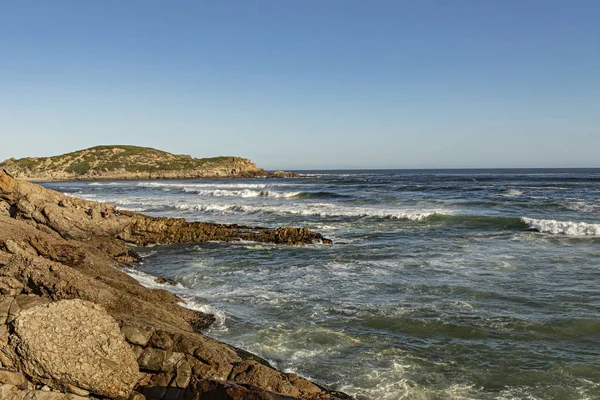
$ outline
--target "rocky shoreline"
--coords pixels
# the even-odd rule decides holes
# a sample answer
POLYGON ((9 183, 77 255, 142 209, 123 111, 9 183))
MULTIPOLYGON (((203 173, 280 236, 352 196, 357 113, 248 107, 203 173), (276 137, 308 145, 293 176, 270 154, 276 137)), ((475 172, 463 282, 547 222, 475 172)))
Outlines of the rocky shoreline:
POLYGON ((79 400, 90 398, 151 400, 208 399, 347 399, 347 395, 329 390, 294 374, 278 371, 258 356, 207 337, 200 332, 214 321, 213 316, 182 307, 178 298, 169 291, 145 288, 119 268, 137 262, 138 256, 127 244, 137 245, 198 242, 212 240, 226 241, 245 240, 292 245, 331 242, 317 233, 301 228, 267 228, 188 222, 182 219, 155 218, 130 212, 118 212, 110 205, 72 198, 0 172, 0 399, 79 400))

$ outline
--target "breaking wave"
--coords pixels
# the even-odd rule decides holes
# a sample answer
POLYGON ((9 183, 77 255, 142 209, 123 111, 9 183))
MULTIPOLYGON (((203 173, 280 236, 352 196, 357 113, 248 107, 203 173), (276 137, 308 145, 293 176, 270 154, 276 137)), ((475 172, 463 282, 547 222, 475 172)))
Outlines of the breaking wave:
POLYGON ((600 236, 600 224, 595 224, 583 222, 562 221, 538 219, 523 217, 522 221, 530 227, 542 233, 559 234, 571 236, 600 236))
POLYGON ((324 203, 326 204, 315 204, 310 206, 294 204, 287 206, 272 207, 266 206, 214 204, 184 204, 176 205, 175 208, 181 210, 187 210, 205 212, 230 213, 257 213, 322 217, 376 218, 421 221, 438 213, 439 211, 433 210, 429 211, 419 210, 396 210, 382 209, 342 207, 324 203))
POLYGON ((140 182, 135 186, 139 187, 152 188, 162 187, 173 188, 178 188, 182 189, 187 188, 201 188, 240 189, 261 189, 269 187, 282 186, 288 186, 285 184, 279 183, 275 184, 257 183, 217 183, 213 182, 205 183, 187 183, 165 182, 140 182))
POLYGON ((156 283, 157 277, 153 275, 131 268, 120 268, 119 270, 130 276, 143 286, 152 289, 165 289, 177 295, 182 300, 181 305, 186 308, 208 314, 212 314, 215 318, 215 322, 210 326, 210 331, 226 331, 227 328, 225 324, 226 318, 225 312, 211 305, 200 302, 194 299, 193 291, 180 283, 175 285, 156 283))
POLYGON ((240 197, 244 198, 259 197, 288 198, 297 197, 301 192, 280 192, 269 190, 256 190, 246 189, 238 190, 216 189, 209 190, 184 187, 182 191, 187 192, 196 193, 201 196, 216 197, 240 197))

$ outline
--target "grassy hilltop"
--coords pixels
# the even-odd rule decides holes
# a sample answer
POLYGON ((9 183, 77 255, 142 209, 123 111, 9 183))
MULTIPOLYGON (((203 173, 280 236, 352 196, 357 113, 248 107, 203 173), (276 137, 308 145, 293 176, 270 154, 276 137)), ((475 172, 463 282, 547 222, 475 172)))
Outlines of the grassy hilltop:
POLYGON ((249 160, 237 157, 192 158, 188 155, 177 155, 151 148, 125 145, 105 145, 90 148, 52 157, 33 157, 18 159, 12 158, 0 163, 0 167, 17 178, 33 180, 83 180, 106 179, 151 179, 170 178, 175 179, 198 178, 253 177, 273 175, 256 166, 249 160))

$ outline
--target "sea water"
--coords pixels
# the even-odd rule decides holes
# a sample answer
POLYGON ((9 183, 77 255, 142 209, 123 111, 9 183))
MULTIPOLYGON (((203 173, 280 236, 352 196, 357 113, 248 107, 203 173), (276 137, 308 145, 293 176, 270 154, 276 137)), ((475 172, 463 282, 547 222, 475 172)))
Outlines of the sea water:
POLYGON ((170 289, 187 300, 186 306, 216 314, 217 322, 206 334, 258 354, 285 371, 291 371, 362 399, 600 399, 600 169, 580 170, 451 170, 303 171, 303 178, 287 179, 148 181, 44 183, 47 187, 81 198, 111 203, 121 208, 156 216, 183 217, 189 220, 247 224, 269 227, 300 226, 314 230, 335 241, 333 245, 317 244, 299 247, 245 242, 158 246, 138 249, 144 258, 138 269, 128 271, 145 285, 170 289), (155 275, 177 280, 178 286, 159 285, 153 282, 155 275))

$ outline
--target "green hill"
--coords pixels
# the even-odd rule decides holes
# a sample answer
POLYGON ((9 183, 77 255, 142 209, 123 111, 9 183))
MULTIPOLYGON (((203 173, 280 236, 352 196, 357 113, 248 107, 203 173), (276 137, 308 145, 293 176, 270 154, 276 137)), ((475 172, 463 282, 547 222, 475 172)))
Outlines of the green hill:
POLYGON ((108 145, 94 147, 65 154, 51 157, 34 157, 18 159, 11 158, 1 163, 0 167, 16 178, 32 180, 85 180, 108 179, 162 179, 213 178, 240 177, 257 177, 274 175, 263 170, 247 159, 236 157, 193 158, 188 155, 177 155, 151 148, 125 145, 108 145))

